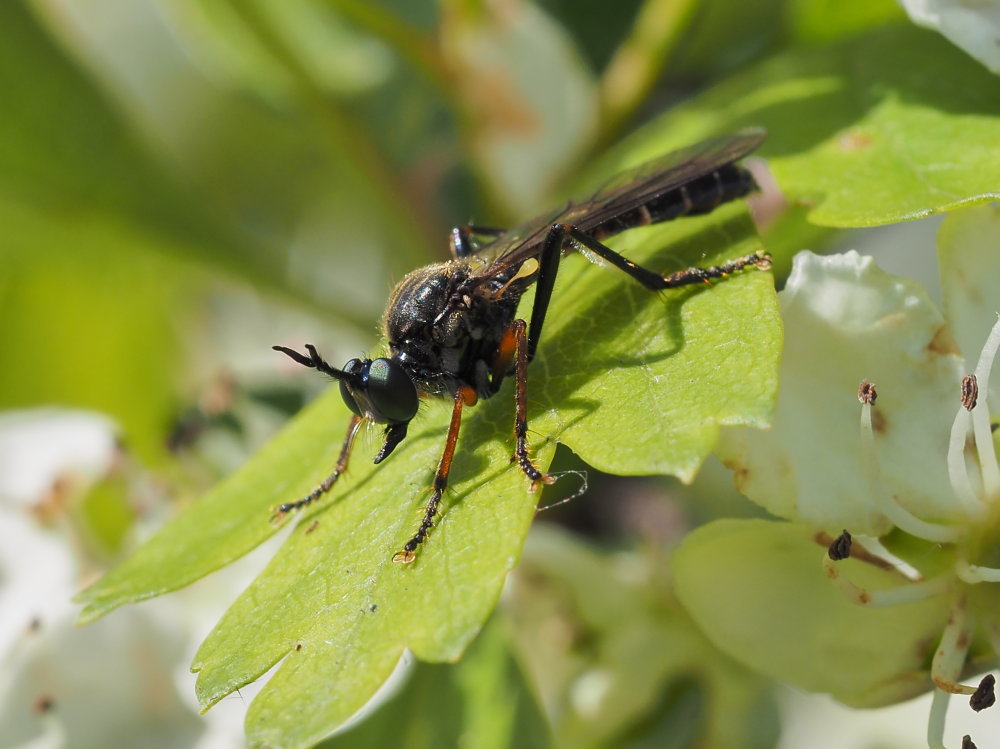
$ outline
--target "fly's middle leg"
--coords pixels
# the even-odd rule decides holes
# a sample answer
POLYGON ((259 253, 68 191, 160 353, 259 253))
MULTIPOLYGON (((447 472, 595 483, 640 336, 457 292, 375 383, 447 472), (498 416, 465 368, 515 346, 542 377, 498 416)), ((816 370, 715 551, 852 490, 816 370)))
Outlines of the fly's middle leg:
POLYGON ((531 482, 530 491, 536 492, 539 484, 551 484, 555 482, 555 477, 541 472, 535 467, 530 458, 527 445, 527 369, 529 362, 528 340, 526 332, 527 326, 524 320, 518 319, 512 323, 511 330, 516 343, 515 384, 515 436, 516 440, 514 458, 523 472, 531 482))

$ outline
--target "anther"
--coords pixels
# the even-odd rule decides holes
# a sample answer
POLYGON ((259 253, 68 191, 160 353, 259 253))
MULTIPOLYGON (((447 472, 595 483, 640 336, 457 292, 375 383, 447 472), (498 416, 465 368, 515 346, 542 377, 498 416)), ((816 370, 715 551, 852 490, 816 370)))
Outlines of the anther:
POLYGON ((991 707, 996 702, 995 691, 995 677, 991 674, 987 674, 981 681, 976 690, 970 698, 970 706, 975 712, 979 712, 984 709, 991 707))
POLYGON ((864 405, 874 405, 877 398, 876 385, 864 379, 859 385, 858 394, 859 401, 864 405))
POLYGON ((843 530, 842 534, 828 547, 828 556, 834 561, 841 561, 850 557, 851 549, 853 541, 851 535, 847 530, 843 530))
POLYGON ((961 385, 961 404, 966 410, 971 412, 976 407, 979 391, 977 378, 975 374, 964 376, 961 385))

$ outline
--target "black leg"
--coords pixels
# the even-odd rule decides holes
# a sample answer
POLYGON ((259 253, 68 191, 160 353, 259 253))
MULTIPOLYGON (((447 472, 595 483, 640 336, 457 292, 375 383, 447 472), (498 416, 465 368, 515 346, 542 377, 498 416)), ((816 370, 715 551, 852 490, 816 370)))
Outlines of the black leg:
POLYGON ((432 494, 425 508, 422 521, 416 532, 401 550, 392 557, 393 562, 407 564, 414 561, 416 549, 425 541, 432 527, 443 493, 446 489, 460 429, 463 405, 473 405, 477 399, 475 391, 471 388, 462 386, 458 388, 453 395, 454 405, 444 451, 441 458, 435 475, 432 494))
POLYGON ((763 252, 754 253, 727 262, 719 266, 710 266, 705 268, 693 267, 664 276, 635 264, 586 233, 573 226, 563 226, 567 235, 600 257, 625 272, 649 290, 657 291, 705 282, 725 276, 750 266, 765 270, 770 268, 770 256, 763 252))
POLYGON ((561 251, 566 239, 566 225, 556 224, 548 230, 539 259, 539 269, 530 323, 528 330, 527 355, 529 361, 534 358, 554 286, 561 257, 561 251))
POLYGON ((352 415, 334 471, 306 496, 294 502, 281 504, 274 512, 272 516, 272 522, 278 521, 291 512, 297 510, 310 504, 332 489, 337 480, 347 469, 354 439, 362 422, 361 416, 352 415))
POLYGON ((475 237, 485 237, 495 239, 507 231, 501 228, 479 226, 471 224, 462 226, 453 228, 451 232, 450 247, 451 253, 454 259, 461 259, 477 253, 480 248, 479 243, 475 241, 475 237))
POLYGON ((589 234, 572 225, 554 224, 549 230, 540 253, 538 278, 536 284, 536 293, 528 332, 527 353, 529 361, 534 358, 554 286, 562 250, 568 239, 577 243, 626 273, 649 290, 657 291, 710 281, 752 266, 762 270, 770 268, 771 259, 767 253, 759 252, 744 256, 719 265, 703 268, 693 267, 664 276, 634 263, 605 245, 589 234))

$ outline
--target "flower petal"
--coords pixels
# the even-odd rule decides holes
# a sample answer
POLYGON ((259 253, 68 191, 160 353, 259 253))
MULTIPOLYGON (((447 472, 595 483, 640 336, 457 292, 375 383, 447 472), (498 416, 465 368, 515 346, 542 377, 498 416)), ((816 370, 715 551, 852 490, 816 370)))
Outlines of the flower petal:
MULTIPOLYGON (((825 579, 821 566, 824 550, 807 527, 781 522, 754 520, 720 520, 705 525, 687 536, 673 557, 676 594, 704 633, 722 651, 759 672, 809 690, 827 692, 848 705, 868 707, 890 704, 923 692, 931 687, 926 661, 949 614, 948 599, 942 596, 885 608, 867 608, 853 604, 825 579)), ((900 573, 852 559, 839 563, 852 580, 875 590, 908 584, 900 573)))
POLYGON ((892 528, 877 506, 889 496, 923 519, 933 521, 957 519, 959 515, 948 480, 946 458, 949 429, 957 404, 963 363, 940 315, 918 284, 883 273, 871 259, 852 252, 824 258, 805 251, 797 256, 786 287, 780 296, 785 327, 785 344, 780 376, 782 382, 773 429, 764 433, 735 428, 725 430, 718 454, 735 472, 739 490, 777 516, 797 520, 837 535, 844 527, 858 534, 882 535, 892 528), (874 416, 877 479, 873 485, 863 466, 857 388, 864 379, 876 384, 878 395, 874 416))
MULTIPOLYGON (((957 342, 967 359, 970 373, 1000 310, 1000 257, 997 240, 1000 235, 1000 205, 989 204, 950 213, 942 224, 938 238, 943 310, 957 342)), ((995 393, 1000 392, 1000 367, 994 367, 989 389, 995 393)))

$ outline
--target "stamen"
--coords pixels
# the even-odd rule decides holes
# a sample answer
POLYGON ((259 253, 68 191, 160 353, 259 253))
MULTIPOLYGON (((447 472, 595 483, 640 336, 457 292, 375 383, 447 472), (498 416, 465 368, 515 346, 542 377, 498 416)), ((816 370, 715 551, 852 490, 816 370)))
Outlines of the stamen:
POLYGON ((966 410, 964 406, 960 406, 953 422, 950 436, 947 462, 949 477, 954 492, 969 519, 981 519, 985 513, 984 505, 975 494, 967 472, 965 453, 966 439, 972 425, 972 418, 970 412, 966 410))
POLYGON ((930 523, 915 516, 898 503, 892 495, 886 493, 880 482, 872 421, 872 409, 877 397, 876 386, 865 379, 859 386, 858 397, 862 404, 860 422, 861 460, 871 496, 875 498, 875 506, 880 513, 890 520, 894 525, 910 535, 939 543, 953 543, 962 537, 961 527, 930 523))
POLYGON ((944 629, 940 643, 931 663, 931 678, 938 688, 948 693, 971 695, 976 692, 976 688, 957 682, 968 653, 970 642, 970 631, 966 624, 966 603, 964 598, 959 598, 953 603, 949 619, 944 629))
POLYGON ((874 591, 858 586, 842 575, 838 562, 851 556, 852 536, 845 530, 830 546, 823 560, 824 573, 845 596, 855 604, 876 608, 885 607, 925 600, 949 592, 953 578, 949 572, 923 581, 904 584, 893 588, 874 591))
POLYGON ((903 584, 896 587, 882 590, 871 590, 857 585, 841 574, 836 562, 827 553, 823 560, 823 568, 825 573, 839 591, 853 603, 872 608, 883 608, 926 600, 949 592, 952 586, 953 577, 949 574, 944 574, 923 581, 903 584))
POLYGON ((975 370, 975 375, 979 388, 979 399, 984 406, 973 411, 972 419, 984 490, 987 498, 1000 497, 1000 473, 989 420, 989 382, 992 367, 1000 345, 1000 318, 991 330, 983 349, 975 370))
POLYGON ((945 721, 949 699, 948 693, 935 688, 932 695, 932 702, 929 714, 927 730, 927 742, 929 749, 946 749, 944 743, 945 721))
POLYGON ((964 582, 971 584, 976 584, 984 582, 1000 582, 1000 569, 970 564, 964 559, 960 557, 956 559, 954 567, 956 575, 964 582))

